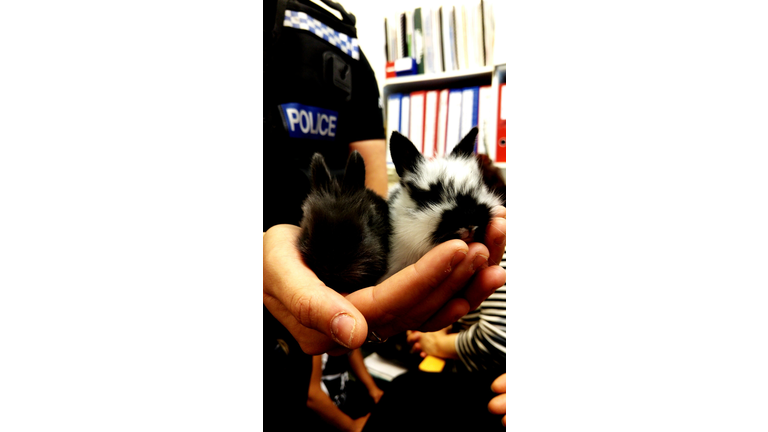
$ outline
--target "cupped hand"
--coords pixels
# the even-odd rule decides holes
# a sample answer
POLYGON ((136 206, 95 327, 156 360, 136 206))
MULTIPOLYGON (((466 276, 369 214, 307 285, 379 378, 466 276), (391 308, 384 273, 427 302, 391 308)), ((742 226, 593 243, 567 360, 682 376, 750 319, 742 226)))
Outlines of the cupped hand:
POLYGON ((387 338, 409 329, 433 331, 447 326, 477 306, 504 282, 504 270, 496 266, 489 268, 487 262, 490 252, 485 245, 478 243, 467 244, 459 240, 452 240, 437 246, 414 264, 407 267, 378 285, 359 290, 345 297, 324 285, 304 263, 295 244, 301 229, 292 225, 278 225, 269 229, 264 236, 263 302, 269 311, 290 331, 305 353, 314 355, 326 352, 337 355, 359 347, 365 342, 369 329, 375 330, 380 337, 387 338))
POLYGON ((387 338, 407 330, 434 331, 444 328, 466 314, 491 294, 504 281, 499 282, 498 273, 488 267, 489 250, 486 246, 480 243, 467 244, 460 240, 450 240, 435 247, 418 261, 373 287, 356 291, 346 297, 366 317, 368 328, 374 330, 382 338, 387 338), (487 276, 482 275, 488 270, 492 270, 487 276))
POLYGON ((263 236, 263 302, 271 314, 291 333, 306 354, 315 355, 340 347, 351 349, 361 346, 366 339, 368 331, 365 318, 356 307, 343 296, 325 285, 304 262, 296 246, 300 228, 293 225, 278 225, 271 227, 263 236))

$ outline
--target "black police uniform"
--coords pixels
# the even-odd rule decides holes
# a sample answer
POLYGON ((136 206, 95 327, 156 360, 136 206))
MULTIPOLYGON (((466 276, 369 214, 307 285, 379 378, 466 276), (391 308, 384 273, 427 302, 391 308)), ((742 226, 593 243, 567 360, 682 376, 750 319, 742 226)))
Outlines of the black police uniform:
MULTIPOLYGON (((302 215, 301 204, 309 191, 309 163, 314 152, 322 153, 330 170, 335 176, 343 173, 351 142, 385 138, 382 107, 374 71, 357 45, 354 18, 342 9, 343 21, 307 0, 269 0, 264 3, 264 70, 263 201, 264 231, 277 224, 299 224, 302 215)), ((263 306, 264 320, 263 410, 265 430, 309 427, 306 423, 312 416, 306 405, 312 366, 311 356, 304 354, 290 333, 263 306)))
POLYGON ((344 22, 308 1, 284 1, 283 25, 273 26, 282 2, 267 1, 265 5, 264 70, 264 230, 279 223, 298 224, 301 218, 301 204, 309 190, 309 162, 315 152, 322 153, 330 170, 337 175, 343 172, 349 152, 349 143, 362 140, 385 138, 382 107, 378 87, 373 70, 362 52, 351 39, 356 36, 353 16, 346 14, 344 22))

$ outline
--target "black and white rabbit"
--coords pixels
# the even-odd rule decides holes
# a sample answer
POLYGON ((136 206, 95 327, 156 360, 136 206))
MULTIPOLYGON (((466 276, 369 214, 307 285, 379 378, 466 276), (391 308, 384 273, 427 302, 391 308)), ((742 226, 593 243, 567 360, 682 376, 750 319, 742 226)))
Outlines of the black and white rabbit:
POLYGON ((389 265, 387 273, 381 280, 385 279, 407 266, 414 263, 438 244, 451 239, 461 239, 468 242, 484 240, 485 230, 494 214, 494 207, 502 205, 503 201, 498 195, 490 191, 483 179, 479 161, 473 153, 478 128, 473 128, 446 157, 427 159, 405 136, 393 131, 390 141, 390 153, 401 181, 390 190, 389 202, 391 227, 389 265))
POLYGON ((374 285, 386 271, 389 248, 389 233, 390 229, 388 207, 386 200, 365 187, 365 167, 363 157, 355 150, 348 158, 343 179, 341 183, 331 176, 323 157, 317 152, 313 157, 310 165, 311 177, 311 191, 302 206, 303 216, 300 225, 301 230, 297 246, 305 262, 325 284, 339 292, 349 293, 361 288, 374 285))

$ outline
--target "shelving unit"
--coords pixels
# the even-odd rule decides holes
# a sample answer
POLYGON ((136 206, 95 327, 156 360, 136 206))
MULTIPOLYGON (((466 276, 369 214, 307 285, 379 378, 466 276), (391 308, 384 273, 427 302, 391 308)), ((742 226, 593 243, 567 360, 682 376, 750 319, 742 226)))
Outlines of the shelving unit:
MULTIPOLYGON (((399 93, 408 93, 421 90, 437 90, 449 88, 460 88, 472 86, 492 86, 494 95, 498 96, 499 82, 506 82, 506 64, 496 65, 497 66, 426 75, 418 75, 390 78, 385 81, 383 87, 383 101, 388 100, 389 95, 399 93)), ((391 163, 388 167, 388 178, 390 185, 400 180, 391 163)), ((495 163, 502 171, 506 178, 506 163, 495 163)), ((385 120, 387 115, 387 107, 385 102, 385 120)), ((495 130, 493 135, 495 139, 495 130)))

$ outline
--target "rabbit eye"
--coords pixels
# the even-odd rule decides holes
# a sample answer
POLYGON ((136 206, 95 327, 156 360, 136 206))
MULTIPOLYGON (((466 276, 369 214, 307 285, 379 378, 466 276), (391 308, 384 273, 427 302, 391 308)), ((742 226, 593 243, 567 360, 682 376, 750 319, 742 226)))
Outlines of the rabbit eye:
POLYGON ((431 204, 436 204, 440 202, 444 191, 443 183, 438 183, 429 184, 429 189, 425 189, 412 184, 409 185, 409 192, 411 196, 420 208, 426 207, 431 204))

